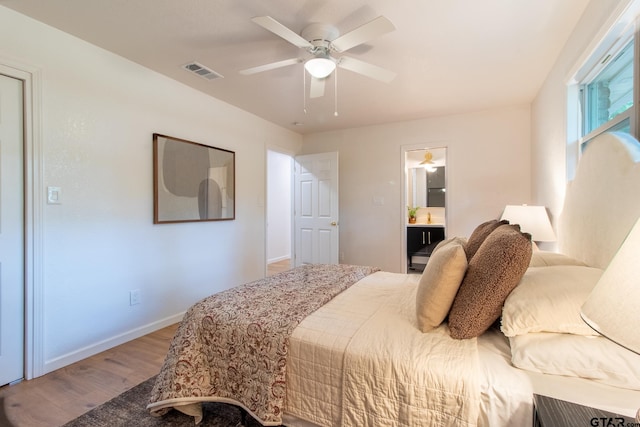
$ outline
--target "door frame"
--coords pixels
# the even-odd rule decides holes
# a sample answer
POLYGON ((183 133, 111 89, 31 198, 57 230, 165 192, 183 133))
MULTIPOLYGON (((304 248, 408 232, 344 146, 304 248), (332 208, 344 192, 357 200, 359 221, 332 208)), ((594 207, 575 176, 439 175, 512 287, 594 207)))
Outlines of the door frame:
POLYGON ((0 73, 23 81, 24 111, 23 117, 24 135, 23 139, 24 161, 24 283, 25 314, 24 321, 24 379, 31 379, 44 374, 43 339, 44 324, 43 319, 43 219, 44 198, 42 170, 42 121, 41 72, 39 68, 0 55, 0 73))
MULTIPOLYGON (((406 161, 406 156, 408 151, 425 150, 441 148, 446 148, 446 163, 447 169, 446 173, 447 187, 449 187, 449 179, 450 145, 448 141, 444 140, 437 140, 422 143, 404 145, 400 146, 401 156, 402 186, 402 199, 403 203, 401 207, 400 223, 401 231, 401 243, 400 252, 402 255, 400 272, 408 273, 407 258, 407 238, 406 234, 407 220, 407 210, 408 203, 407 190, 408 173, 406 161)), ((448 188, 445 194, 445 237, 448 228, 450 227, 449 219, 451 216, 451 211, 449 199, 449 193, 448 188)))

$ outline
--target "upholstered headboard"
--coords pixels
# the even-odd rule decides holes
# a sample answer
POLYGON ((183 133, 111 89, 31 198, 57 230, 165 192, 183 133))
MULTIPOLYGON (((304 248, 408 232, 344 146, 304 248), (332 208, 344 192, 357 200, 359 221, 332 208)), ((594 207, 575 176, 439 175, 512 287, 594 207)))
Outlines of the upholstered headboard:
POLYGON ((574 180, 568 184, 563 210, 558 226, 559 252, 581 260, 592 267, 606 268, 640 214, 640 143, 628 134, 618 133, 607 133, 594 139, 587 147, 580 161, 574 180))

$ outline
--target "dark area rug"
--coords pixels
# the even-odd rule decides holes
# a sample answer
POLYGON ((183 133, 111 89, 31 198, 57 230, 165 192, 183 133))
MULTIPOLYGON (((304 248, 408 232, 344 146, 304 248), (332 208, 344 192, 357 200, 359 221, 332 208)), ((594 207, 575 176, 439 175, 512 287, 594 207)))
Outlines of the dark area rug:
MULTIPOLYGON (((159 418, 151 416, 146 408, 151 390, 155 381, 155 376, 140 384, 64 425, 63 427, 134 427, 153 427, 157 426, 184 427, 194 427, 194 418, 173 410, 164 416, 159 418)), ((241 425, 241 414, 240 409, 234 406, 220 403, 204 403, 203 408, 203 419, 198 427, 227 427, 241 425)), ((262 425, 247 414, 246 427, 258 427, 262 425)))

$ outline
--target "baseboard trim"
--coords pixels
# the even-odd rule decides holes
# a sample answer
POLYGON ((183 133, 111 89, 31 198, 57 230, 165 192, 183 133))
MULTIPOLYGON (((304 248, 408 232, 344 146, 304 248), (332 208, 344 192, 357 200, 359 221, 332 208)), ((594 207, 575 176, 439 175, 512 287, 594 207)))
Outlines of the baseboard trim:
POLYGON ((278 257, 269 259, 268 261, 267 259, 267 264, 269 264, 285 260, 290 259, 291 259, 291 255, 286 255, 278 257))
POLYGON ((104 351, 153 332, 181 321, 185 313, 185 311, 177 314, 137 328, 77 350, 53 359, 45 361, 42 374, 48 373, 87 358, 104 351))

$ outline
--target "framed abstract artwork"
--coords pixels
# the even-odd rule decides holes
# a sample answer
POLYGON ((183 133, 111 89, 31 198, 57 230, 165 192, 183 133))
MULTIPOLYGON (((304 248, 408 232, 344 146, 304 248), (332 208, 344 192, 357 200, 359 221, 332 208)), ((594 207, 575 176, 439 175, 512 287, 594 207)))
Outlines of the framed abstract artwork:
POLYGON ((185 222, 231 220, 235 219, 235 152, 165 135, 153 133, 154 224, 185 222))

